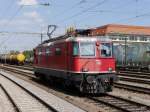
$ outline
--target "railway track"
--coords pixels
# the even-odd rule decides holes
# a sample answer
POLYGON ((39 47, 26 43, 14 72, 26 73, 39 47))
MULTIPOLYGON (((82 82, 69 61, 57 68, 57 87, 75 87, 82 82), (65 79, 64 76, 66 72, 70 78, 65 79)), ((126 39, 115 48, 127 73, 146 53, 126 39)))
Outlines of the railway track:
POLYGON ((28 70, 32 71, 33 69, 33 67, 29 65, 18 66, 14 65, 7 64, 3 64, 3 66, 6 66, 13 67, 21 69, 28 70))
POLYGON ((13 80, 7 77, 1 73, 0 79, 1 85, 2 90, 3 90, 13 105, 16 111, 19 112, 23 112, 28 111, 28 112, 30 111, 35 112, 39 111, 44 112, 57 112, 57 110, 56 110, 45 102, 45 101, 38 97, 21 85, 17 83, 13 80), (20 94, 17 93, 22 93, 20 94))
POLYGON ((150 79, 139 78, 133 77, 123 76, 119 76, 119 80, 123 81, 134 82, 144 84, 150 84, 150 79))
POLYGON ((139 103, 128 100, 118 97, 108 94, 106 96, 96 97, 87 97, 90 99, 97 102, 98 103, 104 103, 104 104, 118 109, 119 110, 127 112, 148 112, 150 111, 150 107, 139 103))
MULTIPOLYGON (((3 106, 3 110, 1 109, 0 108, 1 111, 10 111, 11 110, 13 112, 21 112, 17 105, 13 100, 13 99, 9 94, 5 88, 4 88, 2 84, 0 84, 0 89, 1 97, 2 97, 4 98, 0 100, 2 101, 6 101, 4 102, 8 104, 6 105, 10 107, 9 108, 8 110, 5 109, 7 108, 9 107, 5 107, 5 108, 3 106)), ((2 107, 2 104, 1 105, 2 107)))
POLYGON ((150 94, 150 88, 143 87, 132 85, 130 85, 126 83, 124 83, 126 84, 122 83, 116 82, 118 83, 114 83, 114 87, 116 87, 122 89, 126 89, 131 91, 136 92, 147 94, 150 94))
MULTIPOLYGON (((128 83, 125 84, 117 82, 115 84, 114 82, 114 87, 126 89, 132 91, 138 92, 146 94, 150 94, 150 88, 148 88, 137 86, 126 84, 128 83)), ((28 70, 26 68, 24 69, 24 66, 23 68, 19 67, 15 67, 18 68, 17 69, 13 69, 12 67, 14 67, 16 66, 14 66, 8 67, 3 66, 3 70, 4 69, 11 71, 15 73, 22 74, 30 78, 37 78, 32 74, 34 73, 30 70, 27 72, 28 71, 24 71, 26 70, 28 70)), ((129 81, 138 82, 140 81, 138 80, 130 79, 129 77, 129 81)), ((143 83, 141 82, 145 83, 145 81, 140 82, 143 83)), ((126 79, 122 79, 125 80, 126 82, 126 79)), ((128 79, 127 80, 128 82, 128 79)))
MULTIPOLYGON (((147 84, 150 84, 150 73, 138 72, 123 71, 118 71, 120 72, 116 74, 118 75, 120 80, 124 81, 135 82, 147 84)), ((6 65, 8 66, 17 68, 26 70, 33 71, 33 67, 31 66, 20 66, 10 65, 6 65)))
POLYGON ((144 75, 146 74, 140 74, 132 73, 128 72, 130 73, 117 73, 117 75, 122 76, 134 77, 139 78, 150 79, 150 74, 144 75))
POLYGON ((0 81, 6 89, 9 94, 12 98, 15 103, 19 109, 19 112, 38 112, 74 112, 78 111, 81 112, 85 112, 85 111, 76 106, 72 105, 72 104, 67 102, 67 101, 61 99, 50 93, 45 91, 38 87, 34 86, 34 85, 27 82, 8 73, 3 71, 0 71, 0 81), (6 80, 2 80, 1 76, 2 77, 6 78, 4 79, 6 80), (18 87, 13 87, 16 86, 18 87), (20 93, 22 94, 17 94, 20 93))
POLYGON ((17 66, 13 65, 9 66, 10 65, 6 65, 4 66, 0 66, 1 69, 3 69, 16 73, 20 74, 20 73, 26 76, 27 77, 31 78, 35 78, 35 76, 33 74, 32 70, 29 69, 25 67, 21 68, 21 66, 17 66), (14 70, 14 68, 15 68, 15 69, 14 70), (16 68, 17 68, 17 69, 16 70, 16 68))
POLYGON ((150 72, 145 72, 133 71, 126 71, 120 70, 117 72, 122 73, 135 74, 144 75, 148 75, 149 77, 150 73, 150 72))
POLYGON ((123 81, 133 82, 138 83, 136 82, 143 84, 148 84, 149 86, 150 82, 150 73, 138 72, 124 71, 118 71, 117 76, 118 74, 119 79, 123 81))
MULTIPOLYGON (((132 105, 131 105, 131 101, 129 101, 128 100, 126 102, 123 100, 123 101, 121 101, 122 99, 116 97, 113 98, 120 99, 120 101, 117 101, 117 100, 113 100, 114 103, 111 102, 108 102, 108 100, 106 102, 102 100, 105 100, 105 98, 107 99, 108 98, 108 95, 104 97, 90 97, 91 100, 95 101, 100 103, 104 103, 105 105, 111 106, 117 109, 122 110, 122 111, 134 112, 134 111, 131 111, 131 110, 137 110, 137 109, 135 109, 136 107, 140 106, 142 108, 141 111, 143 111, 143 112, 149 109, 149 108, 148 106, 142 104, 141 105, 137 103, 136 102, 133 104, 133 101, 132 101, 132 105), (130 104, 128 103, 128 104, 126 104, 126 106, 129 106, 129 107, 135 107, 135 108, 131 108, 130 110, 124 110, 127 109, 124 107, 125 106, 125 103, 128 101, 128 102, 130 102, 130 104), (119 102, 121 102, 120 105, 118 105, 119 104, 119 102), (121 103, 124 102, 124 103, 121 103), (101 100, 99 101, 99 100, 101 100), (121 104, 123 104, 121 105, 121 104), (137 105, 139 105, 137 106, 137 105), (119 106, 121 106, 119 107, 119 106), (144 109, 142 110, 142 109, 144 109), (107 104, 108 103, 108 104, 107 104), (113 106, 112 105, 113 105, 113 106)), ((119 88, 120 87, 120 88, 125 88, 126 89, 134 90, 140 92, 146 93, 149 94, 150 93, 150 91, 147 90, 145 90, 145 88, 142 88, 142 87, 141 88, 140 87, 137 89, 137 87, 136 86, 129 86, 129 85, 125 85, 125 84, 123 85, 123 84, 121 85, 121 84, 118 84, 116 83, 114 84, 114 86, 119 88)), ((9 68, 7 70, 14 72, 15 71, 15 73, 19 73, 22 74, 23 73, 23 74, 28 74, 26 72, 22 72, 22 70, 19 71, 18 69, 17 70, 15 69, 15 70, 12 70, 12 68, 9 68), (16 71, 18 71, 16 72, 16 71)), ((30 75, 26 75, 27 77, 34 78, 32 77, 33 76, 33 74, 30 74, 30 75)), ((140 110, 140 108, 138 108, 138 110, 140 110)), ((111 96, 112 98, 113 96, 111 96)), ((110 95, 109 96, 110 97, 110 95)), ((6 68, 5 68, 6 69, 6 68)))

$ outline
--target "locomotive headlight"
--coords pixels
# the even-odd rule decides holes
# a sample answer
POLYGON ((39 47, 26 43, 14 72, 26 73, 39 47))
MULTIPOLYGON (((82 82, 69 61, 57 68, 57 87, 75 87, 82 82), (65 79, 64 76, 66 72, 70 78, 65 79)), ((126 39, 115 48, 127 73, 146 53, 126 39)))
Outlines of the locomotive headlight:
POLYGON ((95 81, 95 77, 93 76, 87 76, 87 78, 86 79, 89 84, 93 83, 95 81))
POLYGON ((109 66, 108 71, 112 72, 112 68, 110 67, 109 66))
POLYGON ((87 68, 82 68, 82 72, 88 72, 90 70, 87 68))

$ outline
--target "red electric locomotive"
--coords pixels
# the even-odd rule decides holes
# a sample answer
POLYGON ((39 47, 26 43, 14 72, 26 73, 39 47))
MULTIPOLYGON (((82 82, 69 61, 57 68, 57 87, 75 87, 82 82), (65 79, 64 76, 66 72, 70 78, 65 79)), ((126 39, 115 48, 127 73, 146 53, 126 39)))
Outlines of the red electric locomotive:
POLYGON ((113 83, 116 79, 115 70, 115 60, 112 54, 112 44, 111 40, 110 40, 105 37, 87 37, 89 36, 83 37, 78 37, 65 35, 57 38, 52 38, 44 42, 35 48, 34 53, 34 71, 36 76, 39 77, 43 77, 49 79, 59 79, 63 80, 63 83, 67 85, 73 85, 78 88, 81 92, 86 93, 104 93, 112 91, 112 87, 113 83))

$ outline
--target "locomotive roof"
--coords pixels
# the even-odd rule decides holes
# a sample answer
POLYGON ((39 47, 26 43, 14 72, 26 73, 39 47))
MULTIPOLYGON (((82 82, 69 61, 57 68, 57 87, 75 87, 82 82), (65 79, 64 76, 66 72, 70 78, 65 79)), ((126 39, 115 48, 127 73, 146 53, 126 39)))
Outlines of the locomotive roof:
POLYGON ((38 46, 49 46, 54 43, 65 42, 70 41, 74 42, 72 41, 82 41, 86 42, 99 41, 111 42, 111 38, 110 40, 107 36, 93 36, 95 37, 91 36, 93 37, 89 36, 83 36, 85 37, 81 36, 76 37, 72 36, 68 36, 64 35, 64 36, 53 38, 50 39, 45 41, 41 44, 38 46))

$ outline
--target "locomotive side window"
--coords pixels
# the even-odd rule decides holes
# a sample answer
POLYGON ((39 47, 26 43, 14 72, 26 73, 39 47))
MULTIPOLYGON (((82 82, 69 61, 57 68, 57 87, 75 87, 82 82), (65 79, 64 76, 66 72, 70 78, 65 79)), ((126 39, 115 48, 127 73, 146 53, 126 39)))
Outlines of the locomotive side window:
POLYGON ((40 47, 38 50, 38 64, 40 64, 42 60, 42 49, 40 47))
POLYGON ((38 50, 38 55, 42 55, 42 49, 40 47, 38 50))
POLYGON ((50 54, 50 49, 48 48, 46 48, 46 55, 49 56, 50 54))
POLYGON ((80 55, 83 56, 95 56, 95 43, 93 43, 81 42, 80 45, 80 55))
POLYGON ((112 44, 110 43, 101 43, 100 47, 100 51, 102 52, 100 52, 102 57, 111 57, 112 55, 112 44))
POLYGON ((61 49, 60 48, 56 48, 55 51, 55 55, 61 55, 61 49))
POLYGON ((74 42, 73 45, 73 55, 75 56, 79 55, 79 44, 76 42, 74 42))

